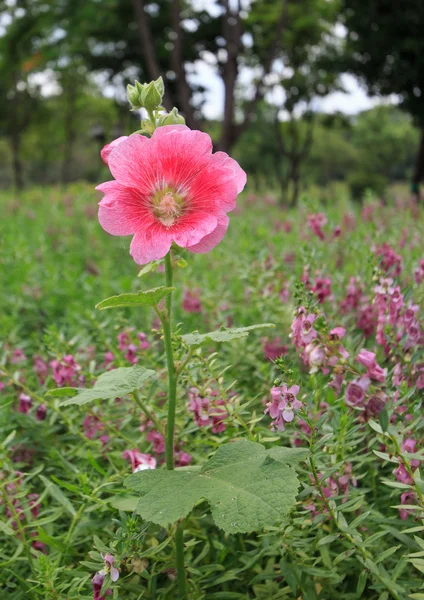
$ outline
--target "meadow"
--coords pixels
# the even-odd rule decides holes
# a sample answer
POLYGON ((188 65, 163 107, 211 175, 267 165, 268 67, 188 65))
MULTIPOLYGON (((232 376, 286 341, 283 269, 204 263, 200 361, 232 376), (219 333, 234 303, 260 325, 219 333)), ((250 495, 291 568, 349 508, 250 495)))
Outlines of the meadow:
MULTIPOLYGON (((420 316, 424 294, 424 209, 403 196, 383 202, 372 195, 355 204, 342 195, 329 203, 304 195, 295 210, 281 207, 271 193, 252 193, 248 186, 232 215, 227 235, 213 251, 199 256, 181 249, 174 271, 174 350, 180 363, 184 360, 178 332, 206 332, 265 323, 274 325, 218 344, 211 339, 191 352, 178 383, 175 452, 176 465, 190 472, 227 443, 260 443, 268 450, 286 448, 296 449, 295 502, 269 523, 239 533, 217 520, 212 501, 199 500, 184 521, 183 535, 187 597, 193 600, 274 599, 332 600, 424 598, 424 486, 420 473, 423 451, 424 341, 420 316), (284 412, 278 406, 282 395, 287 398, 284 412)), ((0 585, 5 598, 79 599, 97 598, 170 599, 177 595, 173 526, 154 523, 137 512, 138 496, 123 484, 130 474, 147 468, 159 472, 165 460, 166 374, 163 333, 157 314, 143 307, 98 311, 94 306, 106 297, 164 286, 163 263, 137 277, 141 269, 129 258, 129 238, 109 236, 96 220, 99 195, 91 185, 81 183, 64 187, 32 188, 17 195, 1 192, 0 252, 0 538, 0 585), (63 406, 67 388, 92 388, 102 373, 136 365, 158 372, 157 380, 144 382, 137 393, 63 406)), ((267 511, 279 513, 275 496, 270 493, 267 511)), ((175 488, 175 503, 185 489, 175 488)))

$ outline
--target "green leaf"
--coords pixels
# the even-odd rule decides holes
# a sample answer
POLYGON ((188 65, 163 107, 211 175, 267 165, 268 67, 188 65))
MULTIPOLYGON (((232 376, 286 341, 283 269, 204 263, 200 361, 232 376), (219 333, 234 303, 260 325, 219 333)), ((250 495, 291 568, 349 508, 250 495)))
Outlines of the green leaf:
POLYGON ((226 342, 242 338, 247 337, 250 331, 261 328, 272 328, 276 325, 269 323, 261 324, 238 328, 222 328, 222 329, 204 334, 197 333, 197 332, 180 336, 185 345, 197 347, 214 342, 226 342))
POLYGON ((362 571, 359 576, 357 584, 356 593, 356 597, 361 599, 362 595, 363 591, 364 591, 367 579, 367 575, 366 571, 362 571))
POLYGON ((62 505, 63 508, 73 516, 75 516, 76 512, 70 501, 68 499, 63 493, 59 487, 42 475, 40 475, 40 478, 43 482, 49 494, 62 505))
POLYGON ((74 396, 78 393, 79 389, 78 388, 70 387, 63 387, 61 388, 57 388, 47 391, 45 395, 46 398, 58 398, 74 396))
POLYGON ((89 402, 100 399, 104 400, 117 398, 133 392, 141 388, 146 380, 154 376, 156 372, 137 365, 130 367, 121 367, 102 374, 97 380, 93 388, 89 389, 82 388, 76 389, 76 395, 68 400, 61 402, 60 406, 65 406, 73 404, 83 405, 89 402))
POLYGON ((95 308, 102 310, 112 308, 140 306, 156 306, 160 301, 162 299, 174 290, 176 288, 162 286, 148 290, 135 293, 126 293, 108 298, 97 304, 95 308))
POLYGON ((205 500, 210 504, 213 519, 218 527, 229 533, 250 532, 273 526, 280 521, 295 503, 299 484, 296 474, 292 467, 274 458, 276 448, 267 451, 261 444, 244 440, 223 445, 198 471, 178 469, 173 471, 153 470, 136 473, 127 478, 124 483, 130 489, 138 492, 141 496, 135 511, 145 519, 162 526, 166 526, 186 516, 198 502, 205 500))
POLYGON ((0 530, 6 535, 15 535, 15 531, 5 523, 4 522, 0 520, 0 530))
POLYGON ((338 539, 340 539, 340 534, 329 534, 320 539, 317 544, 317 548, 318 548, 327 544, 329 544, 338 539))
POLYGON ((402 546, 398 545, 390 548, 381 553, 375 560, 376 564, 380 563, 393 554, 402 546))
POLYGON ((150 272, 154 272, 157 268, 159 266, 164 263, 164 259, 160 259, 158 260, 154 260, 149 263, 142 268, 138 273, 138 277, 141 277, 146 274, 150 272))

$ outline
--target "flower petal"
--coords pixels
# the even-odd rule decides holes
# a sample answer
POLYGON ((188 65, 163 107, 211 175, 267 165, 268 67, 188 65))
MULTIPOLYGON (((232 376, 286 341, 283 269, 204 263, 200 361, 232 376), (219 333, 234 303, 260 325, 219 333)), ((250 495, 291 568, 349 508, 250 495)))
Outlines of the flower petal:
POLYGON ((125 187, 115 181, 111 181, 99 185, 96 189, 106 194, 99 204, 99 211, 98 215, 99 221, 104 230, 113 235, 132 235, 139 227, 141 222, 147 220, 151 222, 153 219, 147 209, 143 197, 134 189, 125 187))
POLYGON ((191 252, 196 253, 205 253, 211 250, 221 242, 227 230, 229 222, 228 216, 226 214, 218 216, 218 222, 217 226, 213 231, 202 238, 198 243, 188 247, 187 249, 191 252))
POLYGON ((156 188, 158 183, 157 164, 157 159, 152 154, 152 142, 147 138, 138 134, 134 134, 121 142, 111 151, 108 160, 108 165, 114 178, 120 183, 125 186, 135 188, 143 194, 151 194, 156 188))
POLYGON ((163 226, 154 224, 149 227, 138 230, 133 237, 130 248, 130 253, 134 260, 138 264, 146 264, 153 260, 157 260, 163 258, 168 252, 172 243, 172 236, 167 232, 163 226))
POLYGON ((177 245, 186 248, 197 244, 206 236, 211 233, 217 228, 218 220, 215 215, 197 211, 183 216, 178 221, 175 226, 169 229, 173 239, 177 245))

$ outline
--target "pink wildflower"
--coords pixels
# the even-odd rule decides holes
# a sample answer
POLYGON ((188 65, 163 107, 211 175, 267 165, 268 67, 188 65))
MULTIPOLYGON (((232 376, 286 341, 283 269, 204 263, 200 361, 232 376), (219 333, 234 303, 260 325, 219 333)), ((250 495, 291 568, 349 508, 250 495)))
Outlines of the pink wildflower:
POLYGON ((323 303, 326 298, 331 296, 332 291, 331 290, 331 279, 329 278, 316 277, 315 281, 315 285, 312 287, 312 291, 316 294, 317 298, 320 303, 323 303))
POLYGON ((424 259, 419 260, 419 266, 415 269, 414 274, 415 283, 420 284, 424 281, 424 259))
POLYGON ((111 589, 106 590, 105 595, 104 597, 100 595, 103 584, 105 577, 105 575, 100 572, 96 573, 92 579, 93 593, 93 600, 105 600, 105 596, 113 594, 111 589))
POLYGON ((157 431, 152 430, 147 433, 146 440, 152 443, 153 447, 153 452, 156 454, 162 454, 165 450, 165 441, 163 435, 157 431))
POLYGON ((132 450, 125 450, 122 455, 122 459, 127 459, 130 461, 133 472, 138 472, 144 470, 155 469, 157 464, 156 459, 152 455, 148 454, 144 454, 135 449, 132 450))
POLYGON ((190 292, 190 290, 185 288, 182 304, 184 310, 189 313, 202 313, 202 306, 200 298, 200 291, 198 288, 190 292))
POLYGON ((365 394, 369 386, 370 382, 369 378, 362 378, 352 382, 347 386, 345 399, 347 404, 350 406, 355 407, 361 406, 363 403, 365 398, 365 394))
POLYGON ((375 357, 376 357, 375 353, 370 352, 363 348, 357 356, 357 359, 359 363, 366 367, 367 371, 366 375, 370 378, 384 383, 386 375, 386 370, 381 368, 377 363, 375 357))
POLYGON ((266 359, 274 361, 279 357, 287 354, 288 350, 287 345, 283 344, 280 337, 276 337, 270 340, 267 338, 262 339, 262 348, 266 359))
POLYGON ((307 217, 308 224, 313 232, 319 239, 324 240, 325 236, 321 228, 327 223, 327 216, 323 213, 319 213, 317 214, 309 214, 307 217))
POLYGON ((23 351, 22 349, 16 349, 12 352, 11 363, 14 364, 18 364, 25 361, 26 360, 26 356, 23 351))
POLYGON ((48 369, 48 364, 39 356, 34 356, 33 359, 33 368, 38 378, 41 385, 43 385, 46 379, 47 379, 49 368, 48 369))
POLYGON ((41 421, 45 420, 47 413, 47 406, 44 404, 39 404, 37 407, 35 415, 36 420, 41 421))
MULTIPOLYGON (((411 505, 416 503, 416 497, 413 491, 408 491, 401 494, 401 504, 404 505, 411 505)), ((399 509, 399 516, 402 520, 406 520, 411 513, 413 511, 406 509, 399 509)))
POLYGON ((72 355, 65 355, 61 361, 56 359, 49 362, 53 372, 53 378, 59 387, 70 386, 81 383, 81 378, 76 377, 81 369, 80 365, 78 365, 72 355))
POLYGON ((300 388, 296 385, 292 386, 288 389, 286 385, 271 388, 271 402, 267 403, 267 407, 264 412, 264 414, 269 413, 270 417, 274 420, 271 427, 280 431, 284 431, 284 423, 291 422, 294 418, 294 412, 302 407, 302 403, 297 398, 300 388))
POLYGON ((142 332, 138 332, 137 335, 137 337, 139 341, 140 349, 143 350, 150 348, 150 344, 147 340, 147 338, 146 334, 142 332))
POLYGON ((227 214, 235 208, 236 197, 245 187, 246 175, 236 162, 223 152, 212 153, 212 141, 207 134, 197 131, 192 131, 184 125, 158 127, 150 139, 135 133, 115 146, 108 155, 108 165, 115 179, 102 184, 96 188, 106 195, 99 204, 99 220, 102 227, 112 235, 134 235, 129 251, 137 264, 146 264, 152 260, 164 257, 170 249, 172 242, 195 253, 208 252, 218 244, 224 236, 229 222, 227 214))
POLYGON ((23 393, 21 393, 19 397, 19 403, 18 412, 25 414, 28 414, 29 411, 32 406, 32 401, 31 397, 23 393))

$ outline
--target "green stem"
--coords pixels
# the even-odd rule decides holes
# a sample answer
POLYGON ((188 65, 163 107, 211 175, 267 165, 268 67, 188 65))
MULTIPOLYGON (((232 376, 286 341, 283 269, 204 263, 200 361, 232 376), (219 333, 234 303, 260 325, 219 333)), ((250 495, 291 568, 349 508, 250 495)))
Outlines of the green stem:
MULTIPOLYGON (((166 297, 166 311, 160 313, 164 334, 165 347, 168 373, 168 414, 166 430, 165 450, 166 452, 166 467, 169 471, 174 469, 174 438, 176 399, 177 375, 175 367, 174 357, 172 343, 172 292, 166 297)), ((177 527, 175 534, 176 562, 178 587, 180 600, 187 599, 185 570, 184 563, 184 551, 183 538, 184 526, 181 522, 177 527)), ((173 281, 173 269, 171 251, 165 256, 165 271, 166 287, 172 287, 173 281)))
POLYGON ((184 554, 184 544, 183 540, 184 530, 184 522, 180 522, 177 526, 175 534, 176 556, 177 578, 179 594, 180 600, 183 600, 187 598, 186 581, 185 577, 184 554))
MULTIPOLYGON (((167 363, 168 377, 168 416, 166 430, 166 468, 171 471, 174 467, 174 435, 176 402, 176 374, 172 344, 172 292, 166 297, 166 314, 162 316, 162 322, 163 328, 167 363)), ((173 276, 171 255, 170 251, 165 258, 166 287, 172 287, 173 276)))

